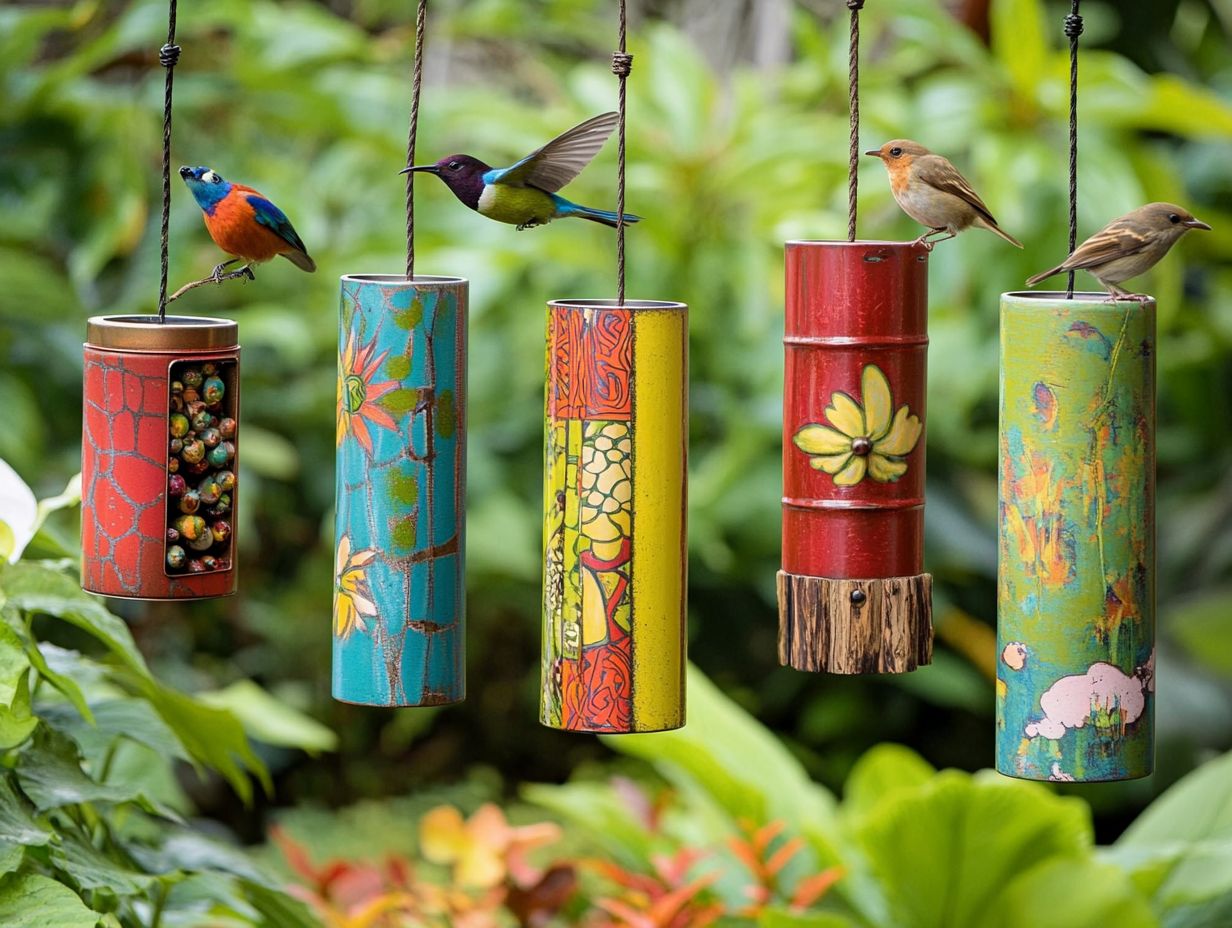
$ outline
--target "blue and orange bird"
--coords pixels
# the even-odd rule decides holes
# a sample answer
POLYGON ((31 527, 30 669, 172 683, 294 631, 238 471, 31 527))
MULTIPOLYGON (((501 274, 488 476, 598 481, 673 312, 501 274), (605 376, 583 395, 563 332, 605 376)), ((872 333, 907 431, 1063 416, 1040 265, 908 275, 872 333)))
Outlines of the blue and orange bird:
POLYGON ((251 266, 282 255, 304 271, 313 272, 316 266, 300 237, 285 214, 276 205, 253 188, 228 181, 206 166, 180 167, 180 173, 202 211, 206 229, 217 246, 233 257, 215 267, 211 276, 220 280, 224 268, 241 261, 245 262, 244 271, 251 273, 251 266))
MULTIPOLYGON (((515 225, 520 230, 542 225, 562 217, 580 217, 612 227, 617 227, 619 217, 615 212, 583 206, 559 196, 557 192, 577 177, 596 155, 617 125, 618 115, 613 111, 592 118, 570 129, 508 168, 494 168, 470 155, 456 154, 441 159, 434 164, 408 167, 399 173, 424 172, 437 175, 462 203, 489 219, 515 225)), ((627 213, 623 217, 626 224, 638 222, 641 218, 627 213)))

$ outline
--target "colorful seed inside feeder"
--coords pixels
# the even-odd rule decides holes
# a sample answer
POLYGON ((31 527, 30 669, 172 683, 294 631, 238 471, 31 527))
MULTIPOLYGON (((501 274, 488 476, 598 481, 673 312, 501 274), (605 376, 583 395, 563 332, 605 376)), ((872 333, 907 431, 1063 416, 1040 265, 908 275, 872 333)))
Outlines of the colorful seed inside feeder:
POLYGON ((236 454, 237 410, 233 360, 188 365, 180 361, 172 364, 169 399, 170 458, 168 462, 168 531, 165 567, 169 573, 199 573, 231 569, 233 526, 229 520, 237 481, 233 463, 236 454))
POLYGON ((217 503, 221 495, 222 491, 216 477, 212 475, 208 475, 202 479, 197 488, 196 492, 201 503, 211 506, 217 503))
POLYGON ((198 491, 194 489, 187 489, 180 497, 178 505, 181 512, 185 514, 194 514, 200 507, 202 500, 198 491))
POLYGON ((225 387, 221 378, 214 376, 205 380, 201 388, 201 396, 208 406, 221 402, 225 393, 225 387))
POLYGON ((207 527, 204 519, 196 515, 185 514, 178 517, 175 521, 174 527, 180 534, 181 539, 190 543, 192 540, 200 538, 206 531, 207 527))
POLYGON ((181 452, 181 456, 185 463, 192 464, 202 461, 205 455, 206 449, 205 444, 198 438, 194 437, 185 441, 181 452))

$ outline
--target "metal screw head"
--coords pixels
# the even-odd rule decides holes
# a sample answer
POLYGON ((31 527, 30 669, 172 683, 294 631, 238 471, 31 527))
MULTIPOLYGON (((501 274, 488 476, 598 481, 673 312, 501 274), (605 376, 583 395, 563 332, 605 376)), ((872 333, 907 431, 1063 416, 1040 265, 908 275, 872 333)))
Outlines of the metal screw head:
POLYGON ((854 589, 850 595, 850 599, 853 605, 858 607, 864 603, 867 599, 866 593, 859 589, 854 589))
POLYGON ((866 456, 872 452, 873 445, 870 439, 866 437, 858 437, 853 440, 851 446, 853 454, 860 456, 866 456))

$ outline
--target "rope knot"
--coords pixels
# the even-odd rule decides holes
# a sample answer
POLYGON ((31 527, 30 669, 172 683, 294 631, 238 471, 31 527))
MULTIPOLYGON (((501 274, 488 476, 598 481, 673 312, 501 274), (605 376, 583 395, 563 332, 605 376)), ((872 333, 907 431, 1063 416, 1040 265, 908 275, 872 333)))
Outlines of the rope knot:
POLYGON ((181 50, 180 46, 173 44, 166 44, 159 49, 159 60, 161 65, 166 68, 173 68, 178 62, 180 56, 181 50))
POLYGON ((856 11, 861 10, 864 4, 864 0, 847 0, 846 6, 849 10, 856 11))
POLYGON ((633 58, 630 53, 616 51, 612 55, 612 63, 611 67, 612 73, 622 80, 630 76, 633 58))
POLYGON ((1066 36, 1072 39, 1081 36, 1083 32, 1084 25, 1082 16, 1076 13, 1071 13, 1066 16, 1064 24, 1064 31, 1066 36))

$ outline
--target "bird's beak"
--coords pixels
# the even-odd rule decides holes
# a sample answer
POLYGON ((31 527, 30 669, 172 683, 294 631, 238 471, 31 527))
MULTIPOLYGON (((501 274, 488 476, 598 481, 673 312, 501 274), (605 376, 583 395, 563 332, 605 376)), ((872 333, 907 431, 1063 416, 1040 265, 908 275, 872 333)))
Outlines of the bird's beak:
POLYGON ((193 172, 191 168, 187 166, 183 166, 179 169, 179 173, 181 177, 186 179, 192 176, 193 172))
POLYGON ((1211 230, 1211 226, 1208 224, 1193 217, 1192 219, 1186 220, 1183 224, 1188 227, 1194 229, 1211 230))
POLYGON ((880 157, 881 153, 880 150, 869 150, 863 153, 867 156, 880 157))
POLYGON ((434 164, 428 165, 414 166, 406 168, 399 172, 401 174, 406 174, 414 172, 425 172, 439 175, 440 171, 439 167, 434 164))

